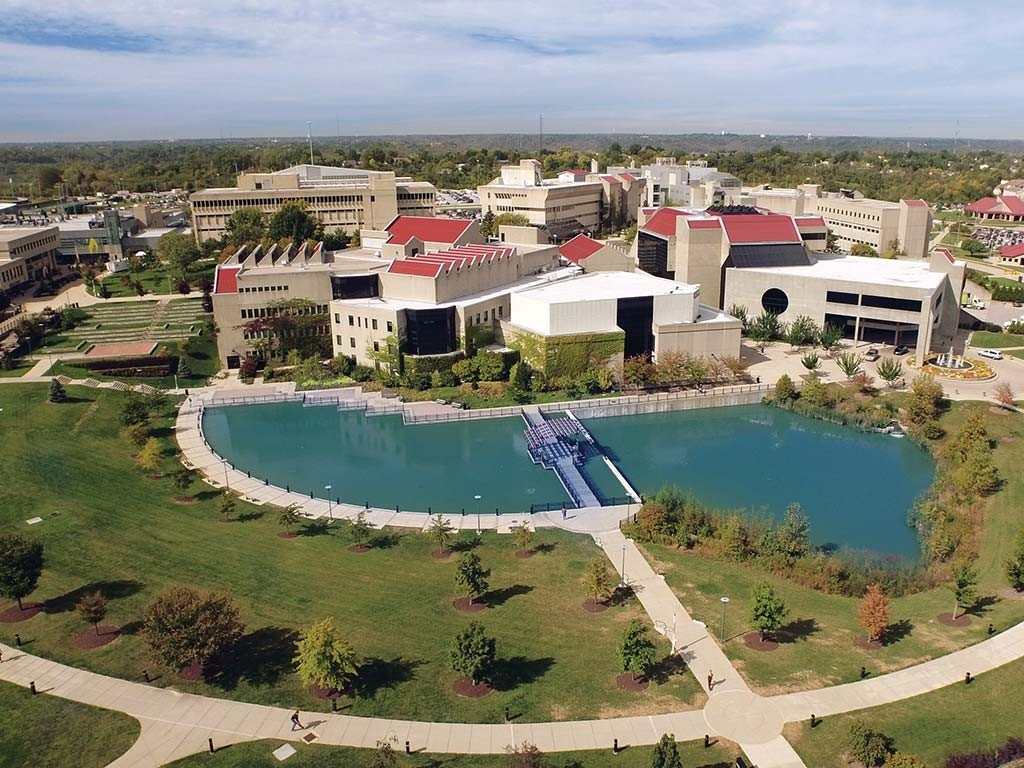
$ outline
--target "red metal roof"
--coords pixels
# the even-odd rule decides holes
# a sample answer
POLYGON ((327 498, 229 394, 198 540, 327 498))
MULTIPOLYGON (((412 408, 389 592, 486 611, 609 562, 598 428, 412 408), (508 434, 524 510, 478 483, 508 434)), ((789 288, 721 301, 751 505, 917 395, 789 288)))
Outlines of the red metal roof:
POLYGON ((647 222, 641 229, 667 236, 675 236, 676 232, 676 219, 680 216, 688 216, 688 212, 675 208, 660 208, 647 222))
POLYGON ((637 177, 630 173, 626 172, 621 174, 620 173, 620 178, 624 179, 628 181, 633 182, 637 180, 637 177))
POLYGON ((238 292, 237 285, 237 275, 241 268, 240 266, 227 267, 223 266, 218 266, 215 273, 214 286, 214 294, 235 294, 238 292))
POLYGON ((955 259, 950 251, 946 248, 939 248, 933 249, 938 253, 944 256, 951 264, 955 263, 955 259))
POLYGON ((822 227, 826 225, 822 217, 817 217, 813 216, 809 217, 805 216, 806 217, 796 217, 794 220, 798 228, 805 227, 822 227))
POLYGON ((388 243, 404 244, 414 237, 424 242, 454 243, 464 234, 471 224, 472 220, 425 217, 398 216, 384 229, 392 235, 388 238, 388 243))
POLYGON ((517 251, 512 247, 493 245, 469 245, 393 261, 388 270, 389 273, 413 275, 434 278, 438 277, 442 271, 477 265, 512 256, 517 251))
POLYGON ((715 218, 691 218, 686 218, 686 224, 689 229, 721 229, 721 223, 719 219, 715 218))
POLYGON ((399 274, 419 276, 435 278, 440 274, 443 264, 431 261, 422 260, 418 258, 412 259, 403 259, 393 261, 387 271, 392 274, 399 274))
POLYGON ((771 243, 803 243, 791 217, 779 214, 740 214, 722 216, 721 221, 731 244, 771 243))
POLYGON ((1002 246, 999 250, 1001 256, 1007 258, 1014 258, 1024 256, 1024 244, 1018 244, 1014 245, 1002 246))
POLYGON ((579 263, 604 247, 603 244, 583 234, 579 234, 562 245, 558 252, 563 256, 574 263, 579 263))
POLYGON ((982 214, 1009 214, 1017 216, 1024 216, 1024 200, 1011 195, 1005 195, 997 197, 985 197, 965 207, 967 212, 982 214))
POLYGON ((601 175, 601 180, 607 183, 621 183, 617 177, 613 175, 601 175))
POLYGON ((912 199, 908 200, 903 200, 908 206, 919 207, 927 207, 928 204, 923 200, 917 199, 912 199))

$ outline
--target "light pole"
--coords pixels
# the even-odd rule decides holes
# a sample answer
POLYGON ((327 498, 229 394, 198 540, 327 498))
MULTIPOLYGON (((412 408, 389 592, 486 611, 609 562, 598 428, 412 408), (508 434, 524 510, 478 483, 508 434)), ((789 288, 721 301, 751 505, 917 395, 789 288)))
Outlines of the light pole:
MULTIPOLYGON (((622 557, 621 566, 621 586, 625 587, 627 585, 625 567, 625 560, 627 545, 625 542, 621 546, 622 557)), ((629 542, 632 540, 627 537, 626 542, 629 542)))
POLYGON ((480 507, 480 501, 482 496, 478 494, 473 496, 476 503, 477 527, 477 535, 480 536, 481 534, 480 507))
POLYGON ((311 131, 311 121, 307 121, 307 136, 309 144, 310 156, 310 165, 314 165, 313 150, 311 131))
POLYGON ((725 643, 725 627, 726 607, 731 600, 726 596, 722 596, 720 600, 722 604, 722 615, 721 634, 722 642, 725 643))
POLYGON ((332 508, 332 502, 330 494, 332 489, 332 484, 328 484, 323 487, 327 493, 329 519, 333 521, 332 508))
POLYGON ((225 488, 230 491, 228 472, 228 465, 226 460, 222 460, 224 470, 225 482, 225 488))

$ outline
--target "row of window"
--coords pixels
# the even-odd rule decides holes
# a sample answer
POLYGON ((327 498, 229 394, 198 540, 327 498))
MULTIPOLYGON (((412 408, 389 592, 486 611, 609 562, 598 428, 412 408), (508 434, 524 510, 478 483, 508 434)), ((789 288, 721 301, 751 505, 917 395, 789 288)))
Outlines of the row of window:
POLYGON ((301 198, 297 197, 279 198, 264 197, 256 198, 199 199, 192 201, 193 208, 198 210, 223 208, 250 207, 261 208, 279 206, 286 202, 291 202, 297 200, 304 200, 312 207, 320 205, 363 203, 365 195, 358 194, 356 195, 311 195, 301 198))
POLYGON ((290 307, 268 307, 246 308, 241 309, 241 315, 242 319, 251 319, 272 317, 276 317, 282 314, 295 315, 328 314, 328 305, 316 305, 314 306, 290 307))
POLYGON ((24 277, 25 273, 23 265, 19 264, 16 266, 0 271, 0 282, 5 284, 13 282, 20 282, 24 277))
POLYGON ((243 331, 243 339, 248 340, 279 338, 289 338, 319 336, 329 335, 329 326, 311 326, 311 327, 284 329, 280 332, 276 332, 269 330, 243 331))
MULTIPOLYGON (((344 343, 342 335, 336 335, 335 339, 337 347, 343 346, 344 343)), ((355 349, 357 345, 355 337, 349 337, 349 348, 355 349)), ((380 352, 380 343, 377 341, 372 341, 372 348, 374 352, 380 352)))
POLYGON ((860 211, 851 211, 844 209, 825 207, 823 208, 819 203, 818 210, 818 214, 828 213, 834 215, 861 219, 863 220, 880 221, 880 215, 871 214, 860 211))
POLYGON ((289 286, 285 285, 286 286, 263 286, 239 287, 239 293, 270 292, 281 292, 289 290, 289 286))
POLYGON ((16 246, 8 251, 12 258, 23 254, 29 251, 37 249, 43 246, 47 246, 52 249, 57 247, 58 241, 58 237, 54 235, 40 240, 36 240, 32 242, 16 246))
POLYGON ((891 309, 912 312, 920 312, 922 307, 922 301, 916 300, 866 294, 860 296, 854 293, 835 291, 828 290, 826 294, 826 302, 837 303, 891 309))
POLYGON ((466 314, 466 326, 478 325, 482 322, 489 322, 493 316, 494 319, 504 318, 503 306, 499 305, 496 310, 484 310, 481 321, 481 313, 476 313, 474 323, 474 316, 470 314, 466 314))
MULTIPOLYGON (((378 320, 375 318, 365 318, 352 315, 348 315, 348 325, 363 328, 369 328, 373 330, 378 330, 378 320)), ((386 333, 393 333, 393 321, 386 321, 386 333)), ((334 323, 341 325, 341 320, 340 313, 334 313, 334 323)))

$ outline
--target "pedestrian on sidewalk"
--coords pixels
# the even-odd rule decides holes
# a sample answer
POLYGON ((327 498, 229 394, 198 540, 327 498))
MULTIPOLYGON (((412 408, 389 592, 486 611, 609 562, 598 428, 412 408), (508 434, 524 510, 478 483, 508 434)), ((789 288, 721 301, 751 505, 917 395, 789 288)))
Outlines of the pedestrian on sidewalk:
POLYGON ((707 677, 707 686, 709 693, 713 689, 714 681, 714 675, 713 671, 709 670, 707 677))
POLYGON ((297 727, 299 730, 306 728, 301 724, 300 719, 299 710, 297 709, 291 716, 292 730, 293 732, 297 727))
POLYGON ((561 516, 564 521, 566 518, 567 513, 566 506, 563 504, 561 511, 561 516))

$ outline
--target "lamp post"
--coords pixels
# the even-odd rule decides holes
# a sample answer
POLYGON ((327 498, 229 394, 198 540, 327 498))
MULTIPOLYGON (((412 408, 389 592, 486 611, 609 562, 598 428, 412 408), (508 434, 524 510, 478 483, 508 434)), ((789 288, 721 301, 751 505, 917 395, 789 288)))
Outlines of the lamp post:
POLYGON ((224 470, 225 480, 225 489, 230 490, 229 482, 228 469, 228 465, 226 460, 222 460, 224 470))
POLYGON ((731 600, 726 596, 722 596, 720 600, 722 604, 722 619, 721 632, 722 642, 725 643, 725 627, 726 607, 731 600))
POLYGON ((477 527, 477 536, 481 535, 480 507, 480 501, 482 496, 478 494, 474 495, 474 499, 476 503, 477 527))
POLYGON ((331 494, 332 486, 331 484, 328 484, 323 487, 327 493, 328 507, 329 519, 333 521, 332 508, 332 502, 330 494, 331 494))
MULTIPOLYGON (((625 567, 625 560, 627 545, 627 543, 623 543, 621 546, 622 557, 621 566, 621 586, 625 587, 627 585, 625 567)), ((631 542, 631 539, 627 538, 625 542, 631 542)))

